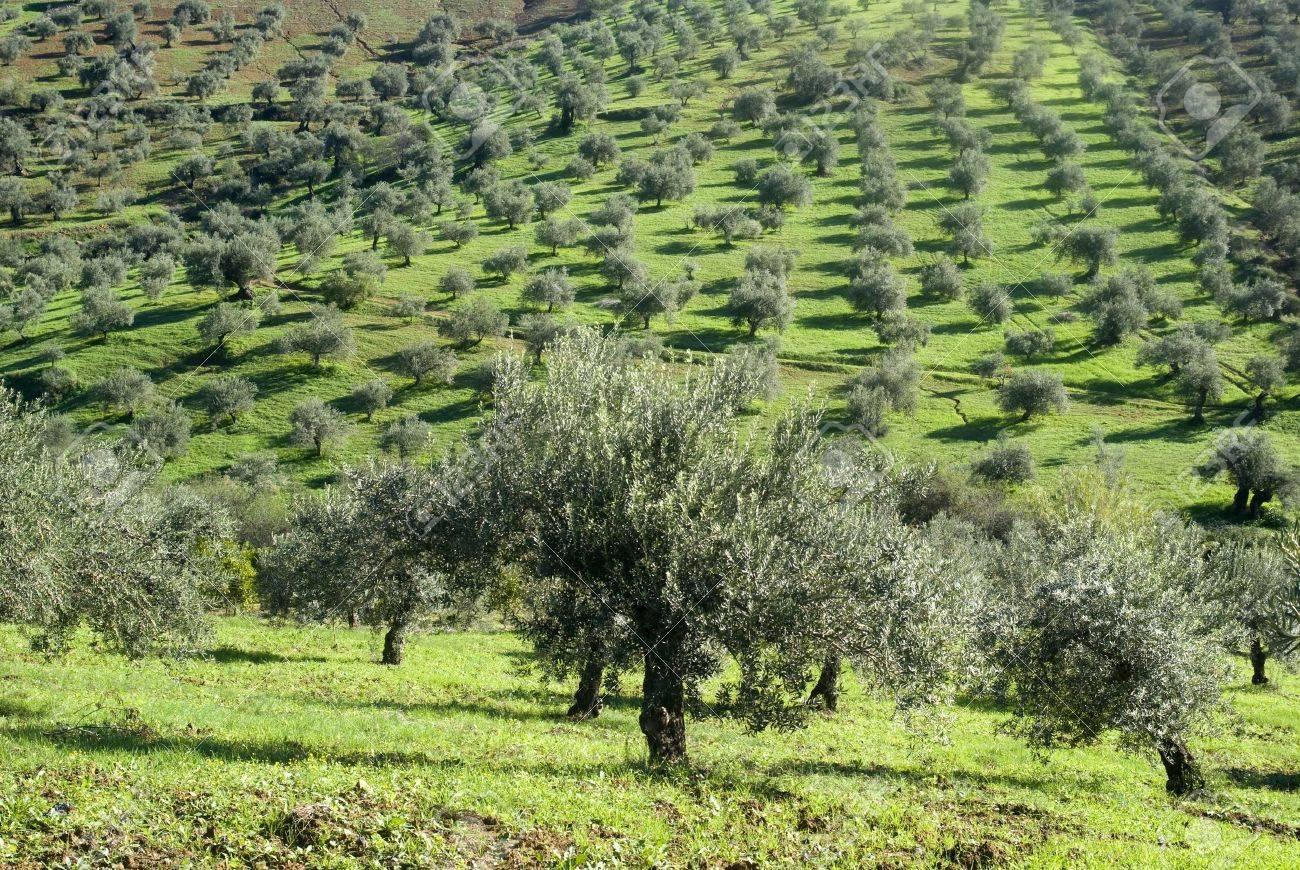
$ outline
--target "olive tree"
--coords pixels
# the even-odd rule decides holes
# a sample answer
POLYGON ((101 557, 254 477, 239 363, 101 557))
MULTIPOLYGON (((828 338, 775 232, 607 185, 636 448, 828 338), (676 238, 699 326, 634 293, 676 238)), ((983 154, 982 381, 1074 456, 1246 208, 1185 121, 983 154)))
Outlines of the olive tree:
POLYGON ((439 281, 438 286, 441 291, 448 294, 453 301, 460 296, 472 292, 476 286, 473 278, 468 271, 461 267, 451 266, 439 281))
POLYGON ((105 341, 111 332, 120 331, 131 327, 134 322, 134 311, 112 291, 98 288, 93 288, 83 292, 80 309, 70 317, 69 322, 74 331, 87 335, 98 335, 105 341))
POLYGON ((223 352, 228 341, 232 338, 253 333, 260 321, 260 311, 256 308, 222 302, 218 304, 201 319, 197 327, 201 338, 210 345, 214 346, 214 354, 223 352))
POLYGON ((1033 744, 1044 748, 1092 744, 1113 731, 1126 749, 1155 749, 1164 767, 1168 792, 1181 795, 1197 789, 1203 780, 1187 742, 1217 709, 1225 672, 1210 614, 1197 592, 1205 565, 1200 534, 1177 519, 1152 515, 1094 474, 1066 481, 1058 498, 1040 500, 1027 522, 1013 527, 1009 541, 993 557, 978 626, 977 648, 989 667, 991 692, 1014 711, 1017 730, 1033 744))
POLYGON ((136 415, 123 438, 123 443, 130 449, 146 453, 164 460, 182 455, 187 449, 191 434, 192 422, 189 415, 179 404, 171 403, 150 410, 145 413, 136 415))
POLYGON ((1267 662, 1270 657, 1290 658, 1300 651, 1300 571, 1297 531, 1293 528, 1283 535, 1280 548, 1274 541, 1224 541, 1211 554, 1212 568, 1206 574, 1202 596, 1214 605, 1224 632, 1227 649, 1246 656, 1251 664, 1253 685, 1268 685, 1267 662))
POLYGON ((276 340, 275 349, 281 353, 306 353, 311 359, 313 367, 319 367, 322 359, 345 359, 351 356, 355 348, 355 342, 351 328, 344 325, 342 315, 336 307, 314 305, 309 307, 310 317, 307 322, 293 327, 276 340))
POLYGON ((1112 265, 1118 261, 1118 229, 1110 226, 1080 226, 1064 234, 1059 241, 1058 255, 1085 266, 1085 278, 1093 278, 1103 266, 1112 265))
POLYGON ((232 530, 224 512, 183 489, 163 489, 157 482, 157 467, 137 453, 115 451, 89 442, 74 443, 71 451, 56 455, 44 448, 48 415, 5 394, 0 397, 0 501, 5 505, 0 527, 0 618, 30 628, 34 647, 50 652, 62 650, 82 625, 90 629, 105 647, 133 656, 194 649, 208 633, 205 610, 229 577, 232 530))
POLYGON ((1275 393, 1286 384, 1286 376, 1281 358, 1272 355, 1260 354, 1248 359, 1245 366, 1246 378, 1250 386, 1256 393, 1251 413, 1254 420, 1263 421, 1265 414, 1265 403, 1270 394, 1275 393))
POLYGON ((439 331, 445 336, 458 343, 462 348, 478 346, 485 338, 503 335, 508 325, 508 316, 499 310, 490 300, 482 296, 474 296, 454 310, 448 318, 439 324, 439 331))
POLYGON ((252 408, 258 391, 256 385, 247 379, 234 375, 221 375, 205 383, 198 392, 198 397, 211 416, 214 423, 224 417, 228 417, 232 423, 236 422, 240 414, 252 408))
POLYGON ((973 287, 967 295, 967 304, 982 324, 994 325, 1004 323, 1011 318, 1014 311, 1013 301, 1007 291, 1001 286, 986 282, 973 287))
MULTIPOLYGON (((510 462, 497 464, 486 485, 514 544, 512 554, 535 580, 528 585, 518 627, 551 672, 583 672, 582 689, 597 688, 603 667, 643 666, 640 726, 654 763, 685 759, 687 702, 732 656, 740 668, 723 689, 714 709, 743 719, 752 728, 797 723, 808 709, 802 698, 811 670, 820 667, 829 647, 842 651, 868 679, 901 688, 901 700, 919 700, 935 671, 946 632, 930 630, 939 578, 925 549, 897 520, 829 485, 821 463, 817 416, 796 411, 780 420, 760 448, 746 449, 735 440, 737 393, 751 393, 724 360, 680 378, 662 363, 628 363, 614 339, 579 332, 556 343, 544 382, 530 384, 523 361, 503 361, 494 390, 495 414, 486 426, 498 439, 512 431, 510 462)), ((589 696, 578 698, 576 713, 599 708, 589 696)))
POLYGON ((402 460, 406 460, 418 453, 428 442, 432 432, 432 426, 413 414, 408 414, 389 423, 380 435, 379 444, 382 449, 397 453, 402 460))
POLYGON ((199 235, 185 250, 183 255, 188 278, 199 286, 224 287, 232 283, 236 288, 236 299, 248 301, 253 299, 252 285, 257 281, 270 279, 274 275, 281 247, 280 238, 268 225, 249 223, 223 235, 199 235))
POLYGON ((351 398, 353 403, 365 416, 367 421, 373 421, 374 414, 386 408, 393 397, 393 392, 391 388, 382 378, 375 378, 360 385, 353 390, 351 398))
POLYGON ((1281 459, 1266 432, 1252 427, 1236 427, 1220 433, 1211 448, 1210 453, 1194 470, 1207 481, 1226 475, 1236 489, 1231 507, 1233 514, 1257 517, 1262 506, 1277 496, 1285 500, 1292 495, 1296 485, 1296 472, 1281 459))
POLYGON ((402 373, 412 378, 416 386, 420 386, 426 377, 432 376, 436 381, 446 384, 451 383, 458 366, 458 361, 454 353, 449 349, 442 348, 432 341, 421 341, 400 349, 396 354, 397 366, 402 373))
POLYGON ((1000 388, 998 394, 998 406, 1006 413, 1020 412, 1022 421, 1028 421, 1033 415, 1051 412, 1062 413, 1068 406, 1068 398, 1059 373, 1041 369, 1031 369, 1014 372, 1000 388))
POLYGON ((920 272, 920 282, 922 290, 926 295, 933 296, 948 301, 959 299, 963 289, 963 282, 956 264, 949 258, 944 256, 931 263, 922 266, 920 272))
POLYGON ((477 566, 489 564, 493 538, 480 533, 485 512, 476 503, 474 488, 461 486, 456 468, 445 463, 431 471, 403 464, 346 469, 342 483, 319 496, 307 495, 295 500, 287 533, 278 537, 260 558, 261 574, 269 611, 319 623, 340 618, 354 618, 385 630, 381 663, 396 666, 402 662, 406 640, 419 621, 437 612, 467 612, 486 583, 486 574, 477 566))
POLYGON ((548 313, 557 308, 566 308, 574 302, 575 291, 569 279, 567 270, 562 267, 545 270, 531 277, 525 284, 521 292, 521 298, 528 303, 545 306, 548 313))
POLYGON ((730 294, 727 305, 733 324, 747 326, 749 335, 754 336, 760 327, 769 326, 783 332, 793 318, 794 300, 788 292, 782 275, 762 269, 747 269, 730 294))
POLYGON ((296 444, 313 449, 316 456, 321 457, 327 444, 345 436, 348 432, 349 426, 341 413, 318 399, 309 399, 295 407, 290 415, 290 438, 296 444))
POLYGON ((132 418, 136 412, 152 403, 157 395, 156 387, 147 374, 131 367, 123 366, 110 373, 94 385, 93 393, 106 409, 111 409, 123 412, 132 418))

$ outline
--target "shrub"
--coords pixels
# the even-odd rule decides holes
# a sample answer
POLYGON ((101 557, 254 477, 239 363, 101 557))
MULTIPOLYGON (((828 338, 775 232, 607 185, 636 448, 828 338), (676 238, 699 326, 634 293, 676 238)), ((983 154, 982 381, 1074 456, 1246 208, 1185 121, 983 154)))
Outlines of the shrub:
POLYGON ((439 329, 442 334, 465 347, 477 346, 486 338, 503 335, 508 324, 508 317, 503 313, 488 299, 482 296, 474 296, 452 312, 450 317, 440 324, 439 329))
POLYGON ((1015 441, 1000 436, 996 443, 983 455, 972 462, 972 472, 975 476, 991 482, 1022 483, 1033 478, 1035 471, 1034 461, 1027 445, 1021 441, 1015 441))

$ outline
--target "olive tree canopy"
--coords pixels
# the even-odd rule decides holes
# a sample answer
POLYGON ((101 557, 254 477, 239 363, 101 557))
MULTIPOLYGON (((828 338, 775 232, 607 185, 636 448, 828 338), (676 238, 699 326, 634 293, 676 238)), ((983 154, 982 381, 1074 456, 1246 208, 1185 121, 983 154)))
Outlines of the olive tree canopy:
POLYGON ((0 618, 34 628, 37 648, 59 650, 79 627, 88 626, 105 646, 132 656, 193 648, 206 634, 205 604, 226 590, 232 531, 226 515, 187 490, 156 488, 157 463, 122 448, 111 449, 93 442, 76 442, 57 457, 42 447, 47 414, 22 406, 8 394, 0 394, 0 500, 6 507, 0 514, 0 618))
POLYGON ((640 726, 654 762, 684 758, 687 698, 743 719, 753 728, 795 724, 807 708, 802 699, 810 675, 832 648, 860 664, 863 675, 900 687, 903 698, 916 699, 938 682, 944 633, 930 629, 939 619, 937 561, 876 499, 849 497, 825 475, 816 413, 794 412, 781 419, 759 444, 739 440, 734 412, 759 385, 748 383, 726 358, 681 378, 663 364, 630 361, 613 339, 582 332, 557 341, 542 383, 529 383, 523 361, 502 359, 494 394, 495 414, 486 428, 494 441, 514 444, 509 463, 498 463, 490 476, 494 505, 518 547, 512 556, 531 574, 518 627, 555 673, 584 670, 640 664, 644 670, 640 726), (700 698, 701 683, 719 672, 729 657, 739 664, 738 674, 714 702, 700 698))

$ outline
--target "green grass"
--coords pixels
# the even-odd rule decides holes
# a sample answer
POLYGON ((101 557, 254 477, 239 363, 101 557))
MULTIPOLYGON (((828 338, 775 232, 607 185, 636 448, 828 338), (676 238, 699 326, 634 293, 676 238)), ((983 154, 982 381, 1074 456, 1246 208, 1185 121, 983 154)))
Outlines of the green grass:
POLYGON ((376 664, 377 636, 363 630, 272 627, 251 618, 225 618, 206 657, 131 663, 81 646, 54 662, 28 653, 16 631, 0 635, 0 865, 46 867, 71 856, 105 864, 133 860, 142 865, 491 866, 612 864, 622 866, 1057 866, 1287 867, 1300 860, 1296 678, 1280 673, 1267 690, 1237 685, 1226 696, 1233 711, 1217 734, 1194 743, 1211 779, 1208 794, 1189 802, 1168 799, 1154 757, 1123 755, 1109 744, 1037 755, 998 730, 1008 716, 987 706, 948 706, 909 726, 851 684, 836 716, 818 716, 805 731, 752 735, 722 720, 694 717, 688 723, 690 770, 663 775, 646 769, 634 696, 620 695, 595 722, 573 723, 563 718, 569 688, 521 672, 531 659, 512 634, 486 631, 418 636, 397 669, 376 664), (292 810, 316 804, 327 806, 317 824, 296 835, 284 822, 292 810))
MULTIPOLYGON (((66 319, 78 304, 76 291, 62 294, 26 342, 0 350, 0 375, 28 385, 36 371, 34 348, 57 340, 70 352, 66 364, 88 385, 117 365, 135 365, 156 378, 164 394, 188 403, 204 380, 226 370, 254 380, 260 390, 256 408, 234 426, 213 428, 198 409, 190 452, 169 464, 170 477, 182 481, 218 471, 252 450, 273 450, 297 481, 314 484, 328 478, 332 467, 374 453, 379 427, 401 414, 416 412, 435 425, 434 451, 445 450, 463 435, 480 412, 475 370, 510 340, 469 353, 453 388, 412 390, 392 372, 392 354, 406 343, 429 336, 448 306, 435 283, 452 264, 473 270, 491 251, 514 242, 529 245, 532 269, 564 264, 579 287, 574 320, 608 326, 611 317, 595 304, 609 292, 591 260, 575 249, 552 256, 532 243, 532 226, 510 231, 479 213, 474 216, 483 234, 461 251, 441 242, 407 268, 392 268, 382 294, 347 316, 357 331, 359 352, 353 359, 317 370, 269 352, 275 337, 316 299, 314 279, 302 279, 291 269, 297 254, 287 248, 277 280, 286 310, 218 360, 199 345, 194 325, 219 296, 178 282, 157 306, 147 303, 132 284, 122 290, 138 312, 136 328, 102 343, 69 336, 66 319), (387 377, 398 390, 397 403, 369 425, 353 412, 354 434, 321 461, 287 442, 287 413, 302 400, 317 397, 347 410, 351 388, 375 376, 387 377), (416 294, 431 301, 429 318, 405 325, 385 313, 398 294, 416 294)), ((1240 371, 1247 358, 1270 347, 1281 326, 1237 324, 1220 353, 1229 389, 1205 426, 1191 426, 1188 410, 1161 374, 1135 366, 1136 339, 1112 348, 1091 344, 1087 318, 1059 326, 1056 352, 1032 363, 1060 372, 1074 403, 1066 415, 1020 425, 998 412, 994 388, 967 373, 977 355, 1002 346, 1002 329, 980 325, 963 302, 941 303, 920 297, 916 273, 945 243, 936 221, 959 200, 946 183, 950 149, 930 127, 925 87, 933 77, 950 74, 965 24, 941 30, 930 68, 909 75, 917 96, 881 109, 881 121, 910 193, 899 221, 916 240, 917 255, 894 263, 910 282, 910 311, 933 326, 934 337, 918 356, 926 372, 915 416, 896 415, 883 446, 905 455, 963 464, 1001 431, 1024 438, 1049 479, 1061 467, 1092 461, 1095 429, 1126 451, 1129 473, 1157 501, 1213 518, 1227 501, 1227 486, 1204 486, 1189 473, 1219 428, 1230 425, 1248 405, 1240 371)), ((1197 290, 1189 257, 1124 152, 1111 142, 1101 123, 1101 105, 1083 100, 1077 86, 1078 57, 1049 29, 1011 3, 999 8, 1008 22, 1004 42, 981 80, 965 86, 971 121, 992 132, 992 179, 976 200, 989 208, 986 223, 996 251, 965 273, 969 284, 992 280, 1009 288, 1016 300, 1015 326, 1048 326, 1048 317, 1077 303, 1082 283, 1064 299, 1034 298, 1031 282, 1043 271, 1069 269, 1031 241, 1034 223, 1065 210, 1041 188, 1049 163, 989 89, 1007 74, 1014 51, 1037 39, 1052 52, 1045 75, 1033 84, 1034 97, 1055 110, 1088 142, 1085 173, 1104 205, 1096 221, 1119 227, 1124 266, 1146 267, 1186 302, 1184 321, 1220 316, 1216 305, 1197 290)), ((881 350, 867 316, 853 312, 844 297, 857 178, 857 157, 847 114, 840 118, 841 163, 829 177, 814 179, 815 201, 760 243, 788 245, 800 254, 790 285, 798 301, 794 323, 782 338, 784 396, 765 415, 809 394, 839 416, 844 382, 881 350)), ((753 194, 735 185, 730 168, 739 158, 775 159, 770 142, 758 131, 747 130, 697 170, 698 191, 685 202, 643 207, 636 220, 637 249, 656 280, 675 278, 686 258, 698 263, 704 291, 671 323, 652 324, 672 349, 706 357, 747 339, 727 318, 725 302, 750 242, 727 248, 711 235, 686 228, 696 204, 749 201, 753 194)), ((680 76, 708 84, 708 92, 691 102, 664 142, 709 127, 728 98, 745 85, 782 86, 791 51, 811 34, 803 24, 784 40, 767 43, 731 80, 719 81, 708 64, 725 39, 684 64, 680 76)), ((664 83, 654 83, 635 101, 626 94, 626 66, 616 58, 608 63, 611 110, 591 127, 615 133, 627 156, 644 156, 655 146, 640 130, 636 112, 667 101, 664 83)), ((535 173, 520 153, 500 163, 506 178, 556 179, 582 131, 566 138, 545 135, 545 118, 509 119, 536 127, 548 164, 535 173)), ((1295 389, 1287 389, 1266 425, 1286 457, 1300 461, 1300 406, 1295 389)), ((169 167, 182 157, 158 142, 153 159, 131 170, 130 181, 153 196, 162 196, 169 167)), ((617 190, 609 168, 575 188, 571 214, 584 217, 617 190)), ((868 34, 882 39, 902 24, 901 1, 887 0, 860 14, 868 34)), ((521 275, 506 283, 481 278, 479 291, 519 318, 521 275)), ((103 227, 104 217, 83 213, 59 226, 32 220, 31 233, 103 227)), ((102 413, 82 396, 63 405, 83 424, 102 421, 102 413)), ((211 153, 240 146, 232 131, 216 124, 205 146, 211 153)), ((165 194, 168 201, 203 213, 203 190, 165 194)), ((168 62, 191 66, 199 41, 189 40, 168 62)), ((967 4, 953 0, 937 7, 949 20, 962 21, 967 4)), ((355 47, 344 64, 356 74, 374 61, 355 47)), ((369 244, 356 233, 339 246, 338 257, 369 244)), ((848 43, 847 31, 826 55, 839 66, 848 43)), ((252 79, 242 75, 222 101, 242 92, 252 79)), ((299 33, 294 44, 311 46, 311 33, 299 33)), ((158 208, 150 198, 135 211, 158 208)), ((276 44, 266 63, 286 47, 276 44)))

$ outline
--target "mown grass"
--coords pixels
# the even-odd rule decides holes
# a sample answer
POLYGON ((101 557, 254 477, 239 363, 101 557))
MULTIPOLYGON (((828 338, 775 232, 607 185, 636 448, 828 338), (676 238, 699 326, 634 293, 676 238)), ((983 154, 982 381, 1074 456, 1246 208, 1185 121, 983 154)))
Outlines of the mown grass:
POLYGON ((1249 688, 1243 667, 1220 732, 1195 743, 1212 783, 1207 794, 1185 802, 1166 797, 1154 757, 1123 755, 1106 740, 1096 747, 1037 755, 999 730, 1007 714, 980 704, 951 705, 909 724, 851 684, 837 716, 817 716, 805 731, 753 735, 723 721, 697 715, 689 721, 690 768, 667 774, 646 769, 635 696, 620 695, 595 722, 575 723, 563 718, 569 688, 522 672, 531 659, 511 633, 485 631, 420 636, 398 669, 377 665, 377 637, 364 630, 280 627, 245 617, 220 619, 210 653, 194 658, 132 663, 80 646, 54 662, 28 653, 16 631, 0 633, 0 864, 45 867, 72 857, 91 863, 358 866, 496 865, 741 866, 1293 866, 1300 857, 1296 678, 1280 673, 1268 689, 1249 688))
MULTIPOLYGON (((292 270, 296 252, 286 249, 277 282, 286 310, 219 359, 198 345, 195 323, 219 296, 178 282, 158 305, 147 304, 133 286, 123 292, 138 312, 136 328, 102 342, 69 337, 66 319, 78 304, 75 291, 62 295, 27 341, 0 351, 0 373, 22 386, 36 374, 34 348, 56 340, 69 350, 67 365, 89 384, 117 365, 135 365, 159 381, 164 394, 188 403, 205 379, 229 371, 254 380, 260 390, 256 408, 234 426, 211 428, 200 412, 190 451, 169 466, 178 481, 218 471, 252 450, 273 450, 299 482, 326 480, 334 464, 359 460, 374 451, 379 428, 398 415, 415 412, 436 425, 433 450, 443 450, 460 438, 480 412, 474 371, 508 340, 469 353, 451 389, 408 390, 392 370, 392 354, 406 343, 429 336, 449 306, 435 284, 452 264, 472 269, 497 247, 523 242, 531 251, 531 269, 566 265, 579 288, 574 320, 604 326, 612 319, 595 304, 610 293, 589 257, 574 249, 553 256, 533 243, 531 226, 511 231, 477 212, 481 237, 459 250, 440 242, 406 269, 394 262, 382 295, 347 315, 357 332, 359 352, 353 359, 316 369, 269 352, 275 337, 316 299, 314 279, 303 279, 292 270), (353 412, 354 435, 321 460, 287 443, 287 414, 299 401, 318 397, 347 411, 350 389, 377 375, 399 387, 397 404, 368 424, 353 412), (393 297, 412 293, 430 301, 429 317, 407 325, 386 314, 393 297)), ((1126 451, 1129 472, 1154 500, 1217 517, 1228 489, 1199 483, 1189 472, 1219 428, 1231 425, 1248 404, 1240 373, 1246 358, 1268 348, 1280 326, 1235 324, 1235 335, 1219 350, 1230 388, 1206 426, 1191 426, 1188 410, 1161 374, 1135 366, 1136 340, 1107 348, 1092 344, 1086 319, 1057 326, 1057 351, 1031 363, 1061 372, 1074 403, 1066 415, 1020 425, 997 411, 994 386, 967 373, 974 357, 1003 345, 1002 329, 980 324, 963 302, 941 303, 920 296, 915 273, 944 247, 937 220, 959 200, 946 181, 950 149, 930 127, 925 88, 932 77, 950 74, 964 31, 965 4, 954 0, 936 7, 948 20, 928 69, 906 74, 916 87, 916 97, 882 108, 881 119, 911 198, 899 220, 918 243, 915 257, 895 262, 910 283, 910 311, 930 324, 935 334, 918 356, 926 372, 919 407, 912 417, 897 415, 882 445, 903 454, 962 464, 1002 431, 1025 438, 1046 476, 1063 466, 1092 461, 1095 430, 1126 451)), ((1094 221, 1119 227, 1123 266, 1145 266, 1186 302, 1185 321, 1220 316, 1217 306, 1196 289, 1188 253, 1156 211, 1156 199, 1101 125, 1101 106, 1084 100, 1077 87, 1078 57, 1047 28, 1011 3, 1000 8, 1008 23, 1002 47, 980 80, 964 86, 972 120, 992 133, 992 180, 979 196, 995 252, 965 273, 970 285, 990 280, 1010 288, 1016 300, 1015 327, 1047 326, 1049 317, 1076 304, 1082 283, 1063 299, 1036 298, 1032 283, 1042 271, 1070 268, 1031 242, 1034 224, 1067 210, 1041 188, 1049 164, 989 88, 1007 75, 1014 52, 1035 39, 1050 48, 1051 58, 1033 93, 1086 139, 1085 173, 1104 204, 1094 221)), ((785 227, 761 241, 797 249, 800 258, 791 285, 798 302, 794 324, 782 337, 784 395, 765 416, 808 393, 842 415, 842 383, 881 351, 867 316, 853 312, 844 297, 858 169, 847 112, 837 119, 842 158, 830 177, 814 179, 815 203, 791 214, 785 227)), ((776 159, 770 143, 759 131, 746 130, 697 170, 698 190, 684 202, 642 207, 636 221, 637 249, 657 281, 676 277, 687 259, 697 262, 704 291, 670 324, 657 319, 652 328, 674 349, 707 357, 747 339, 728 319, 724 304, 751 242, 728 248, 710 234, 687 229, 691 213, 698 204, 751 202, 753 193, 735 185, 730 168, 739 158, 776 159)), ((680 76, 708 84, 708 92, 692 101, 662 144, 712 124, 728 97, 748 85, 782 86, 792 49, 812 35, 804 24, 782 41, 771 40, 731 80, 719 81, 708 64, 725 39, 684 64, 680 76)), ((639 129, 639 113, 667 101, 664 84, 645 73, 648 89, 637 99, 628 97, 626 65, 615 58, 608 63, 611 110, 591 127, 615 133, 627 156, 643 156, 656 147, 639 129)), ((534 171, 521 153, 500 162, 505 178, 556 179, 582 132, 562 138, 545 133, 545 118, 510 119, 539 129, 546 166, 534 171)), ((1266 425, 1286 457, 1300 459, 1300 406, 1289 388, 1266 425)), ((575 185, 570 213, 582 218, 618 190, 606 168, 589 182, 575 185)), ((159 143, 154 158, 132 171, 144 190, 157 190, 180 155, 159 143)), ((902 2, 879 2, 863 14, 867 33, 883 38, 903 24, 902 2)), ((526 311, 517 297, 523 277, 508 282, 480 279, 479 290, 517 318, 526 311)), ((32 233, 103 225, 103 217, 82 213, 61 227, 33 222, 32 233)), ((212 154, 237 144, 232 129, 215 125, 205 146, 212 154)), ((204 213, 203 187, 171 195, 170 204, 204 213)), ((86 425, 103 417, 83 396, 63 406, 86 425)), ((355 47, 345 62, 349 75, 364 73, 374 60, 355 47)), ((840 66, 848 39, 846 30, 826 55, 840 66)), ((341 243, 336 258, 368 244, 356 233, 341 243)), ((241 94, 248 83, 242 77, 222 100, 241 94)))

